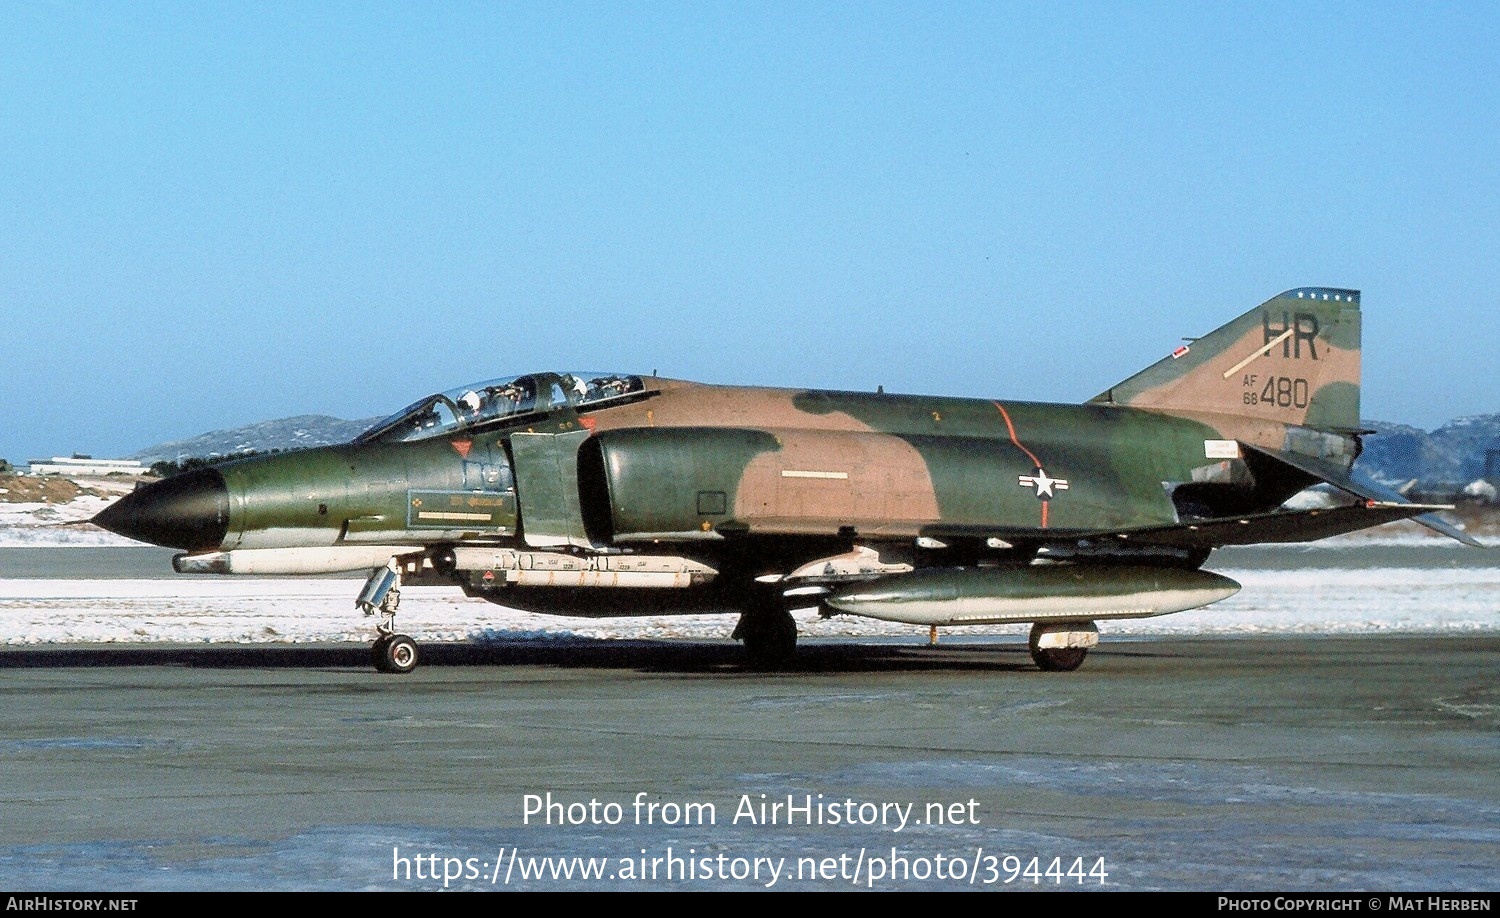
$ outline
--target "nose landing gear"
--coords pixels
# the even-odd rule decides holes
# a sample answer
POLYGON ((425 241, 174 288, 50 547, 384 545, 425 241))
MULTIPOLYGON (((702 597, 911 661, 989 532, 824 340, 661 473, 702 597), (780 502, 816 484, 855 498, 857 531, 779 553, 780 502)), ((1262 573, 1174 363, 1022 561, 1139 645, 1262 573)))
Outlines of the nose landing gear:
POLYGON ((394 618, 400 602, 400 569, 397 559, 392 558, 386 566, 375 570, 356 601, 356 606, 367 616, 379 613, 383 619, 377 626, 377 638, 372 646, 372 662, 376 670, 383 673, 404 674, 415 670, 418 660, 417 646, 411 637, 395 631, 394 618))
POLYGON ((412 638, 406 635, 392 633, 380 635, 372 646, 372 661, 376 670, 383 673, 400 674, 410 673, 417 666, 418 654, 416 645, 412 638))

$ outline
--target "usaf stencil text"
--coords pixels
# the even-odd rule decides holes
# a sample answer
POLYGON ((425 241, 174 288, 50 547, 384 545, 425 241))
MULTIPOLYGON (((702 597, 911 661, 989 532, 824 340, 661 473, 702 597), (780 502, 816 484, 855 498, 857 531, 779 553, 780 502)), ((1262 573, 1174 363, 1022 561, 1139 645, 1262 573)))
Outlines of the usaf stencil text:
MULTIPOLYGON (((724 813, 729 826, 793 825, 800 826, 827 825, 880 826, 899 833, 909 825, 979 825, 977 799, 958 802, 927 802, 919 808, 916 802, 879 802, 829 798, 822 793, 774 795, 741 793, 731 812, 724 813)), ((544 794, 527 794, 522 797, 523 824, 553 826, 613 826, 628 822, 637 826, 719 825, 720 806, 708 801, 662 801, 643 791, 627 803, 598 800, 562 802, 549 791, 544 794)))

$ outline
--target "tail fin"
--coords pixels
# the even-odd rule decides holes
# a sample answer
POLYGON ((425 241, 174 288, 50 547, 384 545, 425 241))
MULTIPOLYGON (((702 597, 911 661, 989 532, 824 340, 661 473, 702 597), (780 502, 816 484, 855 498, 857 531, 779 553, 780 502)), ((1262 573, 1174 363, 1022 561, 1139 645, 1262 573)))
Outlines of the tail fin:
POLYGON ((1345 433, 1360 429, 1360 292, 1336 288, 1306 287, 1284 292, 1090 400, 1095 403, 1111 403, 1165 412, 1226 414, 1345 433))

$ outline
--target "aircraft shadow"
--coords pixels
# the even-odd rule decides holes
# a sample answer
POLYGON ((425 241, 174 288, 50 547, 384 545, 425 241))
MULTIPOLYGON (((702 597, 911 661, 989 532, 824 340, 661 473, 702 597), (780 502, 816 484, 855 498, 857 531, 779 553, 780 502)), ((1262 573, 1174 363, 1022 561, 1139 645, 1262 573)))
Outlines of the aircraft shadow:
MULTIPOLYGON (((610 640, 572 636, 556 640, 487 638, 470 642, 419 643, 422 667, 538 666, 589 669, 620 669, 647 673, 775 676, 750 669, 737 642, 610 640)), ((367 645, 137 645, 25 647, 0 649, 0 668, 64 668, 169 666, 215 669, 311 669, 344 668, 372 669, 370 651, 367 645)), ((864 643, 852 642, 810 642, 799 645, 795 661, 777 673, 814 674, 925 672, 1003 672, 1036 671, 1024 644, 951 642, 933 647, 917 644, 864 643)))

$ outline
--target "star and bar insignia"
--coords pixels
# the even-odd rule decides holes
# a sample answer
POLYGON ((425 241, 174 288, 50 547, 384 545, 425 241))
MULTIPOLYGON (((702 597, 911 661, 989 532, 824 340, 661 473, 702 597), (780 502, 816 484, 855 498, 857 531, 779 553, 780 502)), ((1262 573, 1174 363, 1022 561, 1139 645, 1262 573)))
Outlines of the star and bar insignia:
POLYGON ((1069 480, 1058 478, 1052 478, 1039 466, 1032 475, 1020 475, 1017 482, 1021 486, 1035 488, 1037 499, 1047 500, 1055 497, 1055 491, 1069 490, 1069 480))

